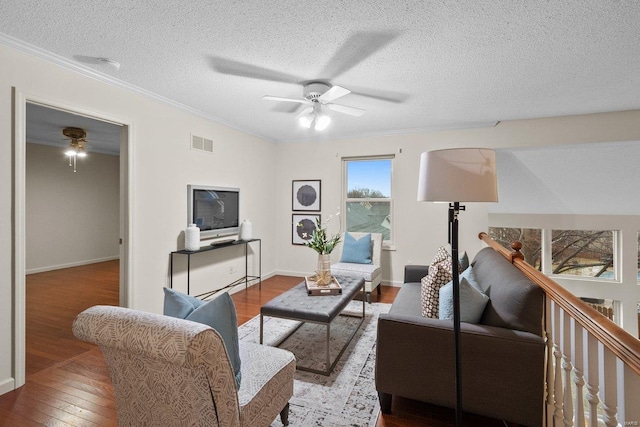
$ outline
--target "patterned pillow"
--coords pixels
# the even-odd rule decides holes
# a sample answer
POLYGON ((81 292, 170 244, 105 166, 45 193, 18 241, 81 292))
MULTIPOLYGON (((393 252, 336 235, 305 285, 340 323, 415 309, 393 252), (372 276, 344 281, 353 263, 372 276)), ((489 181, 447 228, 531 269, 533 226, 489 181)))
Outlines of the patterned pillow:
POLYGON ((439 292, 440 288, 452 280, 452 262, 450 257, 434 265, 430 265, 428 274, 421 281, 421 299, 422 317, 438 318, 439 314, 439 292))
POLYGON ((437 251, 430 265, 432 266, 448 259, 450 260, 451 256, 448 252, 444 247, 440 246, 437 251))

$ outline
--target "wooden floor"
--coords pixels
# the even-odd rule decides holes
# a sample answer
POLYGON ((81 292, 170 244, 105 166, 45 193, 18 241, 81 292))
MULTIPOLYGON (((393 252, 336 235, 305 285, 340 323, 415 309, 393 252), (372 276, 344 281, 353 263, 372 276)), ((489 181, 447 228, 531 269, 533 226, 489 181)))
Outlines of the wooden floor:
MULTIPOLYGON (((71 322, 80 311, 97 304, 118 305, 118 263, 114 261, 37 274, 27 276, 27 371, 26 384, 19 389, 0 396, 0 426, 117 426, 112 384, 102 354, 95 346, 76 340, 71 333, 71 322)), ((404 399, 394 399, 391 415, 380 416, 376 427, 444 427, 455 425, 453 410, 404 399)), ((233 295, 238 315, 238 323, 242 324, 258 314, 261 305, 300 282, 300 277, 277 276, 264 281, 260 291, 257 285, 233 295)), ((464 426, 505 427, 501 421, 466 414, 464 426)), ((399 288, 383 287, 382 295, 372 294, 372 302, 392 303, 399 288)))

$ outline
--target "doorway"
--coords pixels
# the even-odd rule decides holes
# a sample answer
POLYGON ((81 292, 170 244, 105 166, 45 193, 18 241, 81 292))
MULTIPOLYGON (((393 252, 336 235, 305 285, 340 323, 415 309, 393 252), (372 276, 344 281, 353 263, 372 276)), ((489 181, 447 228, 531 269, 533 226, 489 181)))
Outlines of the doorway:
MULTIPOLYGON (((65 289, 66 285, 83 283, 91 286, 90 282, 101 283, 96 272, 102 273, 103 283, 110 282, 114 292, 101 303, 112 304, 128 307, 130 303, 129 274, 129 224, 131 216, 129 196, 130 156, 130 124, 123 120, 100 113, 30 96, 14 91, 15 118, 14 183, 14 263, 15 279, 14 389, 24 384, 27 370, 26 361, 27 346, 27 339, 38 339, 38 335, 27 336, 26 317, 32 307, 38 312, 38 307, 27 306, 27 282, 32 278, 45 280, 57 277, 50 286, 54 296, 59 296, 57 304, 74 298, 74 294, 92 293, 91 289, 65 289), (57 129, 58 135, 51 135, 48 142, 34 140, 31 121, 39 112, 44 112, 52 117, 67 117, 63 122, 48 121, 57 129), (70 158, 63 154, 73 141, 62 133, 62 126, 87 129, 85 141, 87 158, 70 158), (32 174, 34 165, 36 169, 47 168, 51 171, 59 167, 60 171, 53 172, 63 181, 45 183, 40 190, 35 190, 34 181, 48 181, 45 173, 32 174), (101 204, 97 210, 105 210, 109 204, 107 216, 112 217, 107 227, 103 221, 107 217, 83 208, 101 204), (115 139, 104 138, 97 129, 104 127, 115 129, 115 139), (110 143, 115 154, 107 152, 105 141, 110 143), (83 197, 73 196, 76 191, 83 191, 83 197), (47 226, 50 230, 47 236, 43 233, 47 226), (105 172, 112 182, 106 183, 105 172), (50 246, 48 253, 41 249, 50 246), (110 241, 106 248, 103 240, 110 241), (32 163, 35 158, 42 163, 32 163)), ((70 320, 64 318, 63 307, 53 307, 51 314, 64 330, 70 329, 70 320)), ((31 373, 43 359, 29 355, 37 364, 29 368, 31 373)), ((45 295, 39 297, 41 303, 52 299, 45 295)), ((65 336, 59 346, 65 346, 65 336)), ((101 289, 96 295, 105 294, 101 289)))

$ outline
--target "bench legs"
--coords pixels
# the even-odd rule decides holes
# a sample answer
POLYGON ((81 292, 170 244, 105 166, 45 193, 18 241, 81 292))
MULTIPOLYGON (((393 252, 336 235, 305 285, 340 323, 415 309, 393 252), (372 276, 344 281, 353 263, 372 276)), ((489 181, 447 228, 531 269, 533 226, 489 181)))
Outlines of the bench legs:
POLYGON ((289 414, 289 404, 287 401, 287 403, 280 413, 280 417, 281 421, 284 426, 288 426, 289 424, 288 418, 289 414))

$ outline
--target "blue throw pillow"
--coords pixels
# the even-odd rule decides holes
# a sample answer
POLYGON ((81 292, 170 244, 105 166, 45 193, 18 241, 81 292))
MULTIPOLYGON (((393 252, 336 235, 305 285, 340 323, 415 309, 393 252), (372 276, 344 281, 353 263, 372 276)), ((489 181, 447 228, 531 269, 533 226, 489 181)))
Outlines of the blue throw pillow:
POLYGON ((345 233, 342 253, 340 262, 347 263, 368 264, 372 264, 371 253, 371 234, 369 233, 357 240, 349 233, 345 233))
POLYGON ((164 288, 165 297, 164 304, 164 315, 180 318, 208 325, 217 331, 223 339, 234 373, 237 388, 240 388, 241 376, 241 363, 239 349, 237 318, 236 310, 230 295, 226 292, 210 301, 204 301, 168 288, 164 288))
MULTIPOLYGON (((462 322, 477 324, 480 320, 484 310, 489 300, 488 296, 480 291, 470 284, 466 277, 461 277, 460 282, 460 318, 462 322)), ((453 319, 453 282, 449 282, 440 289, 439 294, 439 319, 453 319)))
POLYGON ((478 290, 483 293, 485 293, 480 284, 479 283, 474 270, 472 266, 470 266, 460 274, 460 280, 462 280, 462 278, 466 278, 471 285, 478 290))

